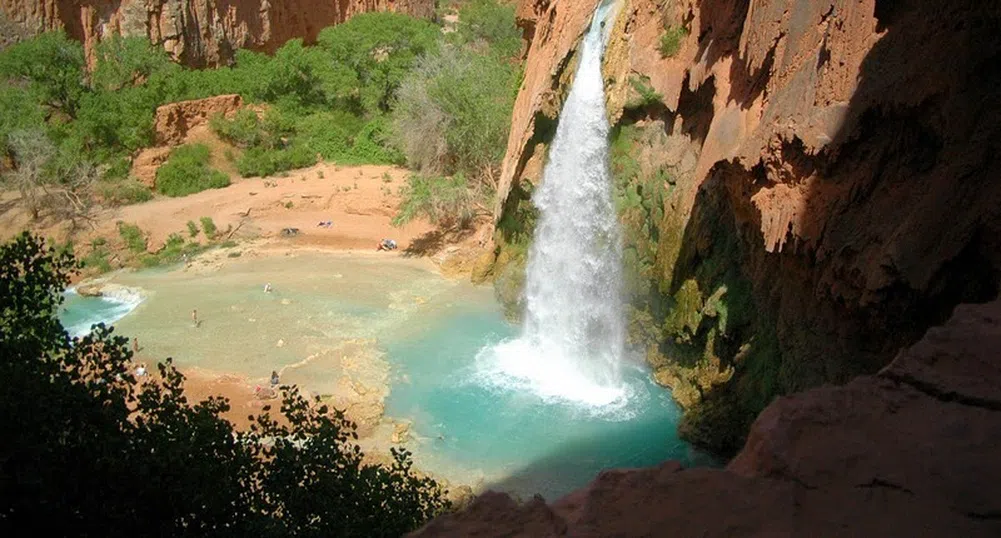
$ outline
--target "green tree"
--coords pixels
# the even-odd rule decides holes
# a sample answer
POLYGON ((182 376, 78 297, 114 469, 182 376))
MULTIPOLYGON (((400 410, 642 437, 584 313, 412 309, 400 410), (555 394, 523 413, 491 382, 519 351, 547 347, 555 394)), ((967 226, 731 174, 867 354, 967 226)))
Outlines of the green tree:
POLYGON ((102 91, 113 91, 128 87, 142 86, 155 75, 171 75, 176 73, 176 67, 162 48, 155 46, 146 37, 127 37, 113 36, 103 40, 95 47, 96 67, 91 74, 91 88, 102 91))
POLYGON ((409 177, 403 190, 401 203, 397 214, 392 221, 393 226, 402 226, 417 218, 424 218, 436 226, 446 230, 467 227, 476 216, 476 197, 474 191, 470 189, 466 179, 462 174, 448 177, 414 174, 409 177))
POLYGON ((38 129, 45 129, 45 116, 43 108, 37 104, 33 94, 26 88, 0 81, 0 155, 6 154, 12 158, 8 137, 12 133, 23 130, 38 129))
POLYGON ((269 102, 278 102, 297 107, 320 104, 326 99, 320 89, 320 75, 323 54, 318 49, 305 47, 301 39, 294 39, 285 43, 271 58, 253 53, 244 53, 237 58, 242 69, 255 71, 256 75, 251 83, 251 91, 254 97, 269 102))
POLYGON ((58 253, 27 233, 0 247, 0 421, 4 442, 0 444, 0 531, 5 535, 26 534, 90 536, 398 536, 416 527, 447 506, 435 481, 414 475, 408 453, 396 452, 391 466, 367 465, 355 442, 354 426, 341 413, 304 400, 293 387, 284 391, 281 411, 289 424, 279 424, 266 409, 250 432, 238 432, 219 415, 230 408, 222 397, 189 404, 183 389, 184 377, 168 362, 159 366, 160 376, 138 385, 133 377, 128 340, 100 324, 86 337, 70 339, 57 318, 63 290, 77 265, 69 252, 58 253))
POLYGON ((493 55, 487 55, 453 47, 446 47, 422 58, 404 81, 397 95, 394 113, 394 130, 396 142, 403 151, 410 166, 429 174, 451 174, 462 172, 475 179, 493 175, 491 169, 499 163, 506 145, 519 70, 508 62, 493 55))
POLYGON ((209 189, 227 187, 230 183, 229 177, 222 172, 209 167, 210 151, 205 144, 188 144, 176 148, 172 150, 168 159, 156 172, 156 187, 159 192, 168 196, 175 197, 185 196, 209 189))
POLYGON ((327 28, 321 31, 318 37, 318 45, 330 55, 329 61, 346 66, 353 72, 357 82, 350 90, 356 93, 358 103, 362 110, 370 113, 388 111, 393 94, 417 58, 423 54, 438 47, 440 31, 431 23, 405 15, 392 13, 367 13, 355 16, 345 23, 327 28))
POLYGON ((68 39, 62 31, 43 33, 36 37, 11 46, 0 53, 0 77, 27 82, 40 103, 74 117, 81 96, 85 90, 84 83, 84 59, 83 48, 78 42, 68 39))
POLYGON ((510 58, 520 53, 522 46, 522 34, 516 23, 514 4, 497 2, 497 0, 472 0, 463 4, 459 10, 456 37, 459 43, 475 45, 479 43, 485 44, 493 51, 503 57, 510 58))

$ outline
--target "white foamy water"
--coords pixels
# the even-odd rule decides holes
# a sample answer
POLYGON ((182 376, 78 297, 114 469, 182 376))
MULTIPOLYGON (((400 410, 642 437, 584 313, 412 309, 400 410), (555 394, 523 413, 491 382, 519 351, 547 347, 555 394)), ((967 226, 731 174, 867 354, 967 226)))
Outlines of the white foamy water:
POLYGON ((103 297, 84 297, 79 295, 74 288, 67 289, 64 293, 65 299, 60 316, 64 323, 65 328, 71 337, 81 337, 90 333, 92 326, 99 323, 111 325, 123 318, 131 312, 143 301, 144 297, 140 291, 122 286, 107 286, 102 291, 103 297))
POLYGON ((601 5, 584 40, 578 70, 562 113, 541 184, 532 200, 541 213, 527 265, 525 324, 521 336, 480 352, 481 372, 491 383, 534 392, 544 398, 567 400, 590 406, 607 406, 628 398, 620 370, 624 352, 625 328, 622 294, 622 250, 618 223, 613 203, 608 151, 609 124, 607 119, 601 65, 604 42, 603 22, 611 6, 601 5))

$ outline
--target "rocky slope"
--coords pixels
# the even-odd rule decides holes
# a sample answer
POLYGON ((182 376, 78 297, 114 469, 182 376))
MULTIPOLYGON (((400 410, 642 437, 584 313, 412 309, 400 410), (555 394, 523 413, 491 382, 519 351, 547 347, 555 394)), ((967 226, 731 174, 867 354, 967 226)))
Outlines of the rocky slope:
POLYGON ((344 21, 356 14, 371 11, 397 11, 420 17, 434 16, 434 0, 343 0, 324 2, 311 2, 307 0, 61 0, 0 0, 0 28, 4 28, 3 19, 28 34, 62 28, 71 36, 82 41, 88 53, 98 41, 109 35, 146 36, 153 42, 163 46, 175 59, 190 66, 199 67, 224 64, 231 59, 235 50, 242 48, 271 52, 290 39, 303 38, 307 41, 314 40, 321 29, 344 21))
MULTIPOLYGON (((774 396, 875 372, 930 327, 944 321, 957 303, 988 301, 997 295, 1001 262, 1001 164, 995 156, 1001 121, 993 109, 1001 93, 1001 8, 990 2, 938 0, 905 5, 883 0, 620 0, 620 12, 604 59, 610 117, 618 126, 612 150, 627 241, 627 264, 632 271, 633 329, 659 375, 688 409, 681 431, 690 439, 724 454, 740 448, 749 424, 774 396)), ((524 210, 570 76, 574 50, 596 3, 523 0, 518 12, 531 42, 501 180, 498 258, 504 263, 510 220, 531 212, 524 210)))
POLYGON ((760 536, 994 536, 1001 535, 1001 461, 995 456, 1001 433, 1001 301, 985 305, 961 306, 946 326, 934 329, 875 376, 863 376, 842 387, 827 386, 776 400, 755 422, 747 445, 726 469, 683 469, 672 461, 655 468, 606 471, 585 488, 549 506, 539 497, 522 506, 504 494, 485 493, 463 512, 438 518, 413 536, 760 536))

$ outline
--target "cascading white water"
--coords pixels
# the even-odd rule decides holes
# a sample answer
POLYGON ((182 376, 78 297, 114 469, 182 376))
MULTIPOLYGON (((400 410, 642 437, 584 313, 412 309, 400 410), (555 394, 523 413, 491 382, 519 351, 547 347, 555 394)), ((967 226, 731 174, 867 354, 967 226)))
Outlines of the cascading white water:
POLYGON ((532 198, 540 213, 527 268, 525 324, 521 336, 481 352, 481 357, 494 377, 502 376, 547 397, 553 397, 601 407, 622 398, 624 390, 619 371, 624 349, 624 314, 622 298, 621 241, 613 202, 608 156, 608 124, 601 67, 605 21, 610 9, 607 1, 599 7, 583 43, 578 70, 560 118, 541 184, 532 198))

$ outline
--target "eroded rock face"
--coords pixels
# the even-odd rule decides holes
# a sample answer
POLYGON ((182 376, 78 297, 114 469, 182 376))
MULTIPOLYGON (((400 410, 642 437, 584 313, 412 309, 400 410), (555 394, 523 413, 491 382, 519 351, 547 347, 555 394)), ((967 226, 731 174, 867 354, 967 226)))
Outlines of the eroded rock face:
MULTIPOLYGON (((698 395, 682 432, 702 445, 726 454, 738 450, 751 420, 774 396, 877 371, 931 326, 943 322, 957 303, 989 301, 997 295, 1001 262, 1001 163, 993 157, 993 141, 1001 138, 1001 117, 993 111, 1001 95, 1001 8, 985 2, 935 0, 905 5, 881 0, 677 0, 621 0, 622 8, 606 53, 604 65, 611 119, 642 130, 647 174, 664 169, 672 182, 665 190, 653 269, 654 304, 673 304, 686 281, 697 284, 700 309, 722 289, 731 314, 724 329, 717 318, 690 329, 696 335, 670 335, 661 342, 660 359, 671 360, 666 341, 686 337, 716 354, 722 369, 736 368, 731 381, 698 395), (677 49, 666 55, 659 51, 666 29, 684 28, 677 49)), ((520 9, 531 43, 527 66, 538 77, 519 94, 497 204, 502 208, 545 136, 547 96, 559 96, 568 80, 559 77, 594 6, 588 2, 573 5, 525 0, 520 9)))
POLYGON ((230 117, 244 105, 241 96, 236 94, 230 94, 200 99, 171 103, 158 107, 156 111, 154 125, 155 145, 177 145, 182 144, 191 128, 207 123, 211 117, 218 115, 225 117, 230 117))
POLYGON ((308 0, 121 0, 0 0, 0 11, 23 31, 33 33, 62 28, 71 36, 82 41, 89 54, 95 44, 108 35, 147 36, 153 42, 160 45, 177 60, 189 66, 200 67, 224 64, 231 59, 235 50, 243 48, 271 53, 291 38, 303 38, 308 42, 314 40, 322 28, 343 22, 355 14, 373 11, 390 11, 406 13, 419 17, 434 16, 434 0, 349 0, 326 2, 312 2, 308 0))
POLYGON ((1001 459, 995 457, 1001 434, 1001 302, 961 307, 944 327, 934 329, 875 376, 864 376, 843 387, 822 387, 777 400, 754 423, 748 444, 726 469, 683 469, 674 461, 654 468, 605 471, 592 484, 548 506, 538 499, 522 506, 498 493, 484 494, 463 512, 438 518, 413 536, 921 536, 998 536, 1001 529, 1001 459))
POLYGON ((579 42, 598 4, 597 0, 581 0, 573 2, 563 2, 548 0, 524 0, 519 3, 516 14, 518 24, 529 41, 524 70, 524 79, 515 103, 511 131, 499 181, 499 191, 494 214, 499 218, 513 182, 519 180, 536 147, 532 138, 552 136, 541 131, 554 129, 552 123, 558 115, 574 68, 570 54, 579 42))

